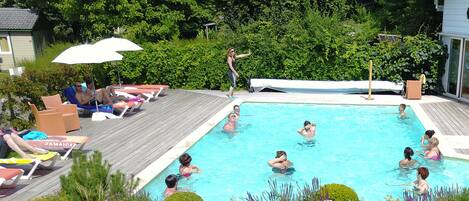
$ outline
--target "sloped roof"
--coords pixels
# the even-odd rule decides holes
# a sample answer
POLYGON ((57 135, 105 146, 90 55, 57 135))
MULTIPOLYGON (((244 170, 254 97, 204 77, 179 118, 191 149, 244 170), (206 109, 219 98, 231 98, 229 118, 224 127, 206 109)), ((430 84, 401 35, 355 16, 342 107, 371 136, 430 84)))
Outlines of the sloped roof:
POLYGON ((38 19, 38 14, 33 11, 30 9, 8 8, 0 8, 0 30, 32 30, 35 24, 38 19))

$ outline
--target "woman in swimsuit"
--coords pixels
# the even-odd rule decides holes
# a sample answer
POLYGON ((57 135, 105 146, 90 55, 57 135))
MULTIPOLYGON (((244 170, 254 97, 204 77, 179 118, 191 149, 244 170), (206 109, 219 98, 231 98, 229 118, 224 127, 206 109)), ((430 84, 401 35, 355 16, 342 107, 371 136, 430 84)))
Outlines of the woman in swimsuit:
POLYGON ((234 133, 236 128, 237 115, 234 113, 230 113, 228 116, 228 122, 224 125, 223 130, 226 132, 230 133, 234 133))
POLYGON ((429 190, 429 185, 425 179, 428 178, 429 174, 429 172, 427 168, 425 167, 419 167, 417 170, 417 180, 413 182, 414 190, 420 194, 420 195, 427 194, 429 190))
POLYGON ((28 152, 36 154, 45 154, 49 151, 32 146, 26 142, 20 137, 17 135, 20 134, 20 133, 13 129, 8 129, 2 128, 4 129, 0 129, 0 135, 1 139, 0 140, 4 141, 9 146, 4 149, 7 150, 1 154, 3 154, 3 158, 7 157, 8 153, 9 153, 10 149, 14 151, 19 154, 22 158, 29 159, 33 159, 35 158, 27 153, 28 152))
POLYGON ((179 157, 179 161, 181 165, 180 164, 179 171, 180 175, 186 178, 190 177, 192 173, 199 173, 200 171, 200 170, 197 166, 193 165, 190 164, 192 160, 191 156, 189 154, 185 153, 179 157))
POLYGON ((236 59, 241 58, 243 58, 248 56, 251 54, 250 49, 248 54, 246 54, 236 55, 234 48, 229 48, 227 53, 228 77, 230 81, 231 85, 230 86, 229 92, 227 95, 228 97, 232 97, 233 96, 233 92, 236 86, 236 81, 239 76, 239 75, 236 69, 236 59))
POLYGON ((421 138, 420 142, 422 147, 423 148, 427 150, 431 149, 430 148, 430 146, 425 144, 425 141, 429 142, 431 138, 432 138, 435 133, 435 131, 433 130, 427 130, 421 138))
POLYGON ((399 166, 402 168, 408 168, 413 167, 416 163, 417 162, 410 157, 414 155, 412 148, 408 147, 406 147, 404 151, 404 157, 406 157, 399 162, 399 166))
POLYGON ((425 156, 423 157, 431 160, 435 160, 436 161, 441 160, 441 153, 439 149, 438 148, 439 141, 436 137, 432 137, 429 141, 429 150, 427 151, 425 151, 425 156))

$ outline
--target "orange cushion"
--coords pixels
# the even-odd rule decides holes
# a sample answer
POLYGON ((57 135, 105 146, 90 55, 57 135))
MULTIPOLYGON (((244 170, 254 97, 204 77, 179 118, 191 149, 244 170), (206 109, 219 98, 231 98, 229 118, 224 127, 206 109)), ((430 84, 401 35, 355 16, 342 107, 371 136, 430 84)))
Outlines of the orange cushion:
POLYGON ((22 173, 22 170, 20 169, 7 168, 5 169, 0 169, 0 177, 5 179, 6 180, 10 180, 16 176, 22 173))

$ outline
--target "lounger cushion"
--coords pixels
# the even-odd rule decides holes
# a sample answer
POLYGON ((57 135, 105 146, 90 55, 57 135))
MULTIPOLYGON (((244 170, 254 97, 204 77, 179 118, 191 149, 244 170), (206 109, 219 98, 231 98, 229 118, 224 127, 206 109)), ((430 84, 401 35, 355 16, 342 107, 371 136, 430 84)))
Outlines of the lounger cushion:
POLYGON ((0 177, 5 179, 6 180, 10 180, 14 178, 16 176, 22 173, 23 171, 21 169, 11 168, 4 168, 0 169, 0 177))
POLYGON ((58 151, 62 151, 67 150, 73 147, 74 145, 79 144, 83 144, 87 142, 89 137, 85 136, 53 136, 55 137, 50 137, 44 140, 31 140, 25 141, 30 145, 44 149, 58 151))

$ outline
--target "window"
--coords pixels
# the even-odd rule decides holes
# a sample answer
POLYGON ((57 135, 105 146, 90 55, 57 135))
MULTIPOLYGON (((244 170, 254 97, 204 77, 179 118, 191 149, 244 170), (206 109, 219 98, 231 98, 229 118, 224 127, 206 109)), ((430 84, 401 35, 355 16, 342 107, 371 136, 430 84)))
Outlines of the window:
POLYGON ((1 36, 0 34, 0 53, 8 53, 10 52, 10 48, 8 38, 7 36, 1 36))

